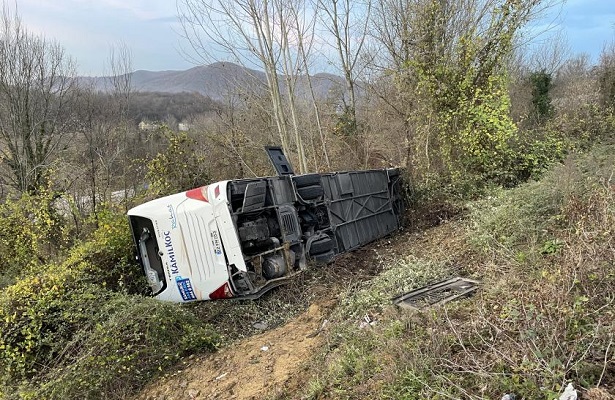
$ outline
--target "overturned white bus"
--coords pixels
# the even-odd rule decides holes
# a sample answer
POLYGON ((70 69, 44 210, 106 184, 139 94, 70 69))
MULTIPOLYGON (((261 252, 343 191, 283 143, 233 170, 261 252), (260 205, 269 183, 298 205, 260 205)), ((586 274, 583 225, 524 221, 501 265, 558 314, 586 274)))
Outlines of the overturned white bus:
POLYGON ((256 298, 307 267, 310 262, 328 263, 338 254, 349 251, 396 231, 401 225, 403 209, 400 170, 393 168, 387 169, 300 175, 295 175, 279 147, 267 147, 278 176, 217 182, 201 187, 151 201, 131 209, 128 213, 139 260, 155 297, 161 300, 180 302, 228 298, 256 298))

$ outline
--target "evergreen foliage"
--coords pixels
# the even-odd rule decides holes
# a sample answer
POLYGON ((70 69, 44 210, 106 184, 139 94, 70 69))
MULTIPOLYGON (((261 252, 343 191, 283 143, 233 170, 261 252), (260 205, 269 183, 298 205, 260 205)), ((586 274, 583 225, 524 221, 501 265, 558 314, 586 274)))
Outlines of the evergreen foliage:
POLYGON ((537 71, 530 74, 530 80, 532 88, 532 102, 536 116, 536 122, 541 123, 553 115, 553 107, 551 103, 550 93, 552 86, 552 76, 544 70, 537 71))

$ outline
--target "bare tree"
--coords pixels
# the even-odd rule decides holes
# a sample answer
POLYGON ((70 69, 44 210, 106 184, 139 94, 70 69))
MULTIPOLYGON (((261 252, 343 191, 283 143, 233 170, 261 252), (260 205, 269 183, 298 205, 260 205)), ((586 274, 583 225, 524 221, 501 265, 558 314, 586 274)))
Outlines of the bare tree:
MULTIPOLYGON (((557 113, 573 115, 573 113, 585 109, 591 109, 592 105, 599 105, 600 95, 601 92, 596 77, 592 72, 591 62, 588 54, 581 54, 565 61, 558 70, 555 76, 553 88, 553 103, 557 113)), ((601 70, 600 65, 597 69, 599 77, 601 70)))
POLYGON ((114 100, 115 105, 116 121, 115 133, 118 137, 117 160, 117 170, 121 178, 124 202, 127 205, 128 195, 130 190, 136 190, 134 177, 129 176, 131 171, 130 164, 132 160, 143 154, 139 146, 135 146, 131 143, 132 139, 130 135, 133 127, 133 122, 129 121, 128 115, 133 88, 132 85, 132 75, 133 71, 132 58, 132 53, 125 43, 121 42, 110 47, 108 62, 108 66, 111 72, 109 79, 110 92, 114 100))
POLYGON ((46 175, 59 149, 66 143, 67 137, 73 133, 74 119, 72 109, 74 98, 74 69, 72 60, 64 53, 64 49, 58 44, 31 34, 23 27, 19 16, 5 5, 2 10, 0 32, 0 161, 9 171, 8 183, 22 192, 36 192, 45 181, 46 175))
POLYGON ((352 124, 356 129, 357 82, 359 73, 358 64, 364 46, 367 40, 372 6, 372 0, 318 0, 317 4, 322 13, 322 23, 332 37, 333 46, 337 54, 339 66, 344 76, 349 102, 344 101, 344 111, 348 113, 352 124))
MULTIPOLYGON (((81 158, 85 161, 81 172, 85 178, 88 195, 91 205, 91 210, 96 220, 97 214, 99 191, 99 181, 98 177, 103 154, 101 153, 103 139, 108 136, 109 132, 100 121, 100 115, 97 115, 97 95, 93 83, 88 87, 82 87, 81 91, 79 113, 80 126, 78 130, 85 142, 85 144, 81 158)), ((81 188, 77 188, 74 194, 74 199, 76 204, 80 206, 82 194, 81 188)), ((83 209, 78 210, 84 214, 90 210, 83 209)))
MULTIPOLYGON (((317 129, 321 143, 324 158, 328 170, 332 167, 329 157, 325 133, 321 119, 319 107, 310 73, 310 59, 312 52, 314 39, 315 35, 314 31, 316 24, 315 18, 318 12, 318 8, 314 8, 313 18, 309 18, 309 13, 305 12, 302 17, 297 9, 291 9, 295 23, 295 30, 297 33, 297 50, 303 66, 303 70, 310 95, 317 129)), ((315 166, 318 170, 318 163, 315 156, 315 166)))
POLYGON ((298 118, 297 91, 298 80, 304 73, 308 75, 306 61, 308 52, 304 44, 312 23, 305 20, 306 12, 306 0, 274 0, 276 10, 278 17, 280 33, 276 39, 276 44, 280 50, 280 62, 285 84, 286 98, 291 119, 299 161, 299 169, 301 173, 306 173, 308 169, 303 140, 298 118))
POLYGON ((298 114, 295 91, 298 77, 307 70, 305 58, 306 47, 299 49, 310 24, 304 18, 306 7, 305 0, 181 0, 178 8, 185 36, 203 60, 210 62, 225 57, 244 66, 255 65, 265 71, 266 85, 271 103, 271 113, 276 126, 281 144, 287 154, 291 154, 293 141, 296 147, 300 172, 306 172, 308 167, 304 149, 302 133, 298 123, 298 114))
MULTIPOLYGON (((426 111, 426 103, 419 100, 417 96, 416 77, 410 66, 412 61, 422 55, 417 50, 418 41, 422 39, 421 26, 427 22, 422 20, 423 10, 430 0, 379 0, 374 3, 372 14, 370 34, 374 39, 373 47, 369 52, 377 54, 370 57, 372 61, 371 68, 375 70, 376 79, 370 83, 370 88, 391 112, 401 121, 404 146, 402 165, 412 166, 414 162, 413 152, 417 152, 415 144, 417 136, 427 136, 425 143, 428 148, 429 138, 425 133, 429 131, 432 121, 428 118, 431 114, 426 111), (426 117, 422 124, 413 124, 413 115, 422 115, 426 117)), ((434 57, 440 57, 441 61, 446 60, 440 55, 433 54, 434 57)), ((432 52, 439 51, 433 47, 432 52)))
POLYGON ((120 42, 111 46, 109 51, 108 64, 110 70, 110 74, 108 78, 108 82, 109 90, 117 101, 117 110, 121 121, 126 119, 130 103, 130 98, 133 91, 132 82, 132 74, 133 70, 132 59, 132 53, 128 46, 124 42, 120 42))
POLYGON ((278 16, 274 1, 241 0, 230 2, 223 0, 182 0, 177 3, 184 35, 201 58, 207 62, 218 60, 220 56, 228 57, 233 61, 245 66, 256 64, 264 69, 274 119, 279 135, 280 142, 285 151, 289 152, 290 146, 287 128, 287 119, 283 106, 278 69, 280 50, 276 45, 276 37, 280 35, 278 16))
POLYGON ((554 75, 564 64, 571 56, 571 51, 567 39, 561 31, 558 31, 551 34, 542 41, 539 46, 535 46, 529 50, 529 67, 534 71, 539 71, 543 70, 547 73, 554 75))
POLYGON ((600 96, 601 104, 606 107, 611 107, 615 106, 615 41, 605 44, 602 53, 601 53, 599 62, 596 68, 596 74, 600 96))

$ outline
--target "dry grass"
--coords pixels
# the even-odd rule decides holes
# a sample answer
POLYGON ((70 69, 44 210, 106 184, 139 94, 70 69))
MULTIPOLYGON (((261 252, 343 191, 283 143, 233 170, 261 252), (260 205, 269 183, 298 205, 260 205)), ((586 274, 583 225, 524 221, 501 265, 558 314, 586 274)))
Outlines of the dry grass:
POLYGON ((319 357, 313 369, 316 376, 301 396, 311 398, 372 398, 394 399, 499 398, 505 393, 516 393, 518 399, 556 399, 568 382, 572 382, 582 395, 592 399, 615 390, 615 202, 615 145, 595 148, 590 155, 570 159, 538 182, 505 192, 474 207, 463 239, 456 238, 457 243, 472 242, 472 247, 443 247, 463 257, 442 251, 431 253, 437 260, 422 258, 394 265, 380 277, 349 295, 344 306, 356 320, 339 323, 329 334, 329 346, 319 357), (481 293, 472 299, 412 314, 387 306, 386 296, 374 296, 373 292, 393 295, 401 280, 386 276, 402 277, 410 271, 426 278, 439 266, 446 269, 451 259, 461 263, 462 270, 483 281, 481 293), (357 329, 357 309, 376 311, 378 323, 365 329, 357 329))

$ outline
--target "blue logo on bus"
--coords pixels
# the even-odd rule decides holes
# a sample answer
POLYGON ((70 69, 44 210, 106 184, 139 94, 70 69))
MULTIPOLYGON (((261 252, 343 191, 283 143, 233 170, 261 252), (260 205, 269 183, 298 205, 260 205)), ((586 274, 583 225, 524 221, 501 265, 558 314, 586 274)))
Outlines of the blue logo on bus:
POLYGON ((184 301, 197 300, 194 290, 190 281, 190 279, 186 278, 176 277, 176 283, 178 287, 181 296, 184 301))

